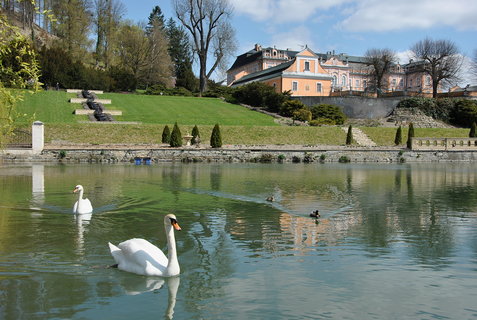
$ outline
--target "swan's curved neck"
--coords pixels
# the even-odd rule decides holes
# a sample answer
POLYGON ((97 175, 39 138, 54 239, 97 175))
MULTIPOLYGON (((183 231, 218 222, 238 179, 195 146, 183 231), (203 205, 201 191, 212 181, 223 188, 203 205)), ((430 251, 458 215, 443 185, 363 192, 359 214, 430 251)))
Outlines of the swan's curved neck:
POLYGON ((168 249, 168 263, 167 268, 168 272, 170 272, 175 273, 175 272, 179 273, 179 266, 177 256, 176 248, 176 244, 174 232, 174 228, 169 224, 167 224, 166 227, 166 233, 168 249))
POLYGON ((83 189, 80 189, 79 192, 79 198, 77 199, 82 200, 83 198, 83 189))

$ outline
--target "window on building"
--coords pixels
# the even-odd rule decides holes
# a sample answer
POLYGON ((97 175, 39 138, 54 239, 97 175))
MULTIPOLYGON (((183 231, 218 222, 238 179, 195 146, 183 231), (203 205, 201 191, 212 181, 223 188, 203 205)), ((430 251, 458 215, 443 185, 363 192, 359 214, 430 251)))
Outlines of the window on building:
POLYGON ((412 87, 413 85, 413 81, 411 78, 409 81, 409 87, 412 87))
POLYGON ((297 81, 293 81, 292 84, 292 91, 298 91, 298 83, 297 81))
POLYGON ((317 84, 316 88, 317 92, 321 93, 322 91, 322 84, 321 83, 317 83, 317 84))
POLYGON ((304 71, 310 71, 310 63, 309 61, 305 61, 304 67, 304 71))
POLYGON ((431 84, 431 77, 429 76, 428 75, 426 79, 426 83, 429 87, 431 84))
POLYGON ((305 91, 309 91, 310 87, 309 89, 309 85, 306 85, 305 87, 305 91))
POLYGON ((365 80, 363 80, 363 87, 366 88, 367 88, 367 81, 365 80))
POLYGON ((395 87, 397 82, 396 79, 392 79, 392 86, 395 87))
POLYGON ((346 81, 347 83, 346 78, 346 77, 344 74, 342 77, 342 86, 345 87, 346 85, 346 81))
POLYGON ((332 85, 335 86, 337 85, 338 81, 337 76, 335 75, 333 75, 332 85))
POLYGON ((360 85, 360 81, 358 80, 355 81, 355 85, 358 89, 360 85))
POLYGON ((403 79, 401 79, 399 83, 399 86, 402 87, 403 85, 403 79))

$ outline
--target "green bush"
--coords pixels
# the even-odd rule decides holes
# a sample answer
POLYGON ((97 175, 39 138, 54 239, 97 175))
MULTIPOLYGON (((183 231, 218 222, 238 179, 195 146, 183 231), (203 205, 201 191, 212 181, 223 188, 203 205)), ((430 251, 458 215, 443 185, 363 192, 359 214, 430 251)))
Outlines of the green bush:
POLYGON ((349 157, 347 156, 341 156, 338 161, 341 163, 349 163, 351 161, 349 157))
POLYGON ((294 112, 303 109, 307 108, 306 107, 301 101, 297 100, 286 100, 281 106, 279 112, 279 114, 285 117, 292 117, 294 114, 294 112))
POLYGON ((469 137, 474 138, 472 137, 477 137, 477 133, 476 132, 477 126, 476 122, 473 122, 469 133, 469 137))
POLYGON ((395 145, 400 145, 402 142, 402 130, 401 126, 399 126, 396 132, 395 140, 394 141, 395 145))
POLYGON ((200 135, 199 130, 196 124, 192 130, 192 138, 191 143, 195 145, 196 144, 200 143, 200 135))
POLYGON ((255 107, 265 108, 273 112, 278 112, 281 106, 290 96, 290 92, 278 93, 276 92, 274 87, 259 82, 255 82, 240 87, 236 89, 232 92, 232 96, 237 102, 249 105, 255 107))
POLYGON ((315 120, 325 121, 321 119, 328 119, 330 122, 325 124, 342 125, 346 121, 347 117, 338 106, 334 105, 326 104, 316 105, 311 107, 312 119, 315 120))
POLYGON ((407 146, 408 149, 411 149, 412 145, 412 139, 414 136, 414 129, 412 121, 409 125, 408 133, 407 146))
POLYGON ((164 128, 162 135, 162 140, 161 138, 162 143, 166 143, 169 144, 171 139, 171 135, 170 130, 167 124, 164 128))
POLYGON ((415 97, 407 98, 402 100, 398 103, 397 108, 416 108, 422 111, 426 115, 438 120, 440 120, 449 123, 451 120, 450 115, 455 106, 457 99, 445 98, 433 99, 435 98, 415 97))
POLYGON ((213 128, 210 140, 210 144, 212 148, 220 148, 222 145, 222 140, 219 126, 217 123, 213 128))
POLYGON ((450 116, 453 124, 462 126, 466 127, 470 127, 473 122, 477 122, 477 102, 470 100, 459 100, 455 105, 454 109, 452 111, 450 116))
POLYGON ((310 112, 307 108, 303 108, 293 112, 293 120, 307 122, 311 121, 312 117, 311 110, 310 112))
POLYGON ((312 126, 330 125, 334 125, 335 124, 333 120, 326 118, 319 118, 309 121, 309 125, 312 126))
POLYGON ((181 132, 176 122, 174 125, 171 135, 170 144, 171 147, 178 147, 182 146, 182 137, 181 132))
POLYGON ((353 126, 349 125, 346 139, 346 145, 351 145, 352 143, 353 138, 352 133, 352 127, 353 126))

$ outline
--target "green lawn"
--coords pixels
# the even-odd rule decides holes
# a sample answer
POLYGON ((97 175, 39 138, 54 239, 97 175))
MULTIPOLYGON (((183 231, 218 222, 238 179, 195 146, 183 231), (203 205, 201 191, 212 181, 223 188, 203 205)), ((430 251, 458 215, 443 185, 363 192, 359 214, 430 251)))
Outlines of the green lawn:
MULTIPOLYGON (((277 125, 272 117, 212 98, 153 96, 134 94, 106 93, 98 97, 112 100, 112 105, 106 105, 107 109, 123 111, 123 116, 115 118, 119 121, 140 123, 133 124, 77 123, 87 120, 87 116, 76 116, 72 112, 81 105, 68 103, 69 99, 77 96, 63 91, 42 91, 35 94, 24 92, 24 100, 18 104, 18 111, 45 123, 46 142, 62 141, 76 143, 106 144, 111 143, 159 143, 165 123, 172 129, 174 122, 178 123, 183 135, 191 132, 194 125, 198 125, 204 143, 208 143, 213 125, 219 122, 221 129, 223 144, 244 144, 251 145, 274 144, 323 145, 344 145, 347 133, 338 127, 290 127, 277 125)), ((368 136, 380 146, 393 146, 397 128, 379 127, 360 127, 368 136)), ((415 128, 415 137, 467 137, 470 129, 439 129, 415 128)), ((403 146, 407 139, 407 127, 403 127, 403 146)), ((20 125, 29 127, 29 121, 20 125)))
MULTIPOLYGON (((153 96, 134 94, 106 93, 108 94, 98 95, 98 99, 112 99, 112 105, 105 105, 106 109, 123 111, 123 116, 114 117, 118 121, 130 121, 153 124, 171 124, 176 123, 186 125, 213 125, 217 123, 223 125, 278 126, 270 116, 249 110, 237 105, 226 103, 219 99, 213 98, 180 97, 162 96, 153 96)), ((45 123, 74 123, 87 120, 87 116, 77 116, 72 113, 77 108, 81 108, 80 104, 73 104, 68 102, 70 98, 76 97, 76 94, 68 94, 63 91, 41 91, 35 94, 25 93, 23 102, 19 103, 18 108, 19 112, 31 115, 35 114, 35 120, 39 120, 45 123)))
MULTIPOLYGON (((123 124, 90 123, 86 124, 50 124, 45 126, 45 139, 47 143, 58 142, 101 144, 113 143, 154 144, 161 143, 162 131, 165 125, 145 124, 138 125, 130 124, 123 124)), ((334 145, 344 145, 346 138, 346 133, 338 127, 295 127, 273 126, 220 126, 223 144, 244 144, 249 145, 282 144, 321 145, 327 144, 334 145)), ((209 125, 198 125, 203 144, 208 144, 210 139, 213 126, 209 125)), ((192 125, 179 125, 182 135, 192 132, 192 125)))
MULTIPOLYGON (((379 146, 393 146, 397 128, 383 127, 359 127, 363 132, 379 146)), ((414 128, 415 137, 468 137, 470 129, 454 128, 414 128)), ((408 136, 408 127, 402 127, 402 142, 405 146, 408 136)))

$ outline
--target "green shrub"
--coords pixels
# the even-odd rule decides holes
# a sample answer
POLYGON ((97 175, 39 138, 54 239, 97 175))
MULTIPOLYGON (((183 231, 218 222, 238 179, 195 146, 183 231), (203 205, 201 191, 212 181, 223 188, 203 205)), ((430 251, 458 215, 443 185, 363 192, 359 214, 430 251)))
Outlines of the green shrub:
POLYGON ((297 100, 287 100, 281 105, 280 109, 279 114, 285 117, 292 117, 294 114, 294 112, 303 109, 307 108, 306 107, 301 101, 297 100))
POLYGON ((347 156, 341 156, 338 161, 341 163, 349 163, 351 161, 349 157, 347 156))
POLYGON ((273 155, 271 154, 262 154, 259 160, 259 162, 266 163, 271 163, 273 159, 273 155))
POLYGON ((396 132, 395 140, 394 141, 395 145, 400 145, 402 142, 402 130, 401 126, 399 126, 396 132))
POLYGON ((171 135, 170 130, 167 124, 164 128, 162 135, 162 143, 166 143, 169 144, 171 139, 171 135))
POLYGON ((176 122, 174 125, 171 135, 170 144, 171 147, 178 147, 182 146, 182 137, 181 132, 176 122))
POLYGON ((342 125, 346 121, 347 117, 338 106, 329 104, 322 104, 316 105, 311 107, 312 119, 322 121, 320 122, 324 124, 342 125), (324 119, 329 119, 324 123, 324 119))
POLYGON ((334 125, 335 124, 333 120, 326 118, 319 118, 317 119, 316 119, 309 121, 309 125, 312 126, 332 125, 334 125))
POLYGON ((463 99, 456 102, 455 106, 451 113, 450 117, 453 124, 462 126, 466 127, 470 127, 473 122, 477 122, 477 102, 470 100, 465 100, 463 99))
POLYGON ((222 140, 219 126, 217 123, 213 128, 210 140, 210 144, 212 148, 220 148, 222 145, 222 140))
POLYGON ((325 154, 321 154, 319 158, 320 162, 324 162, 326 158, 326 155, 325 154))
POLYGON ((314 161, 312 154, 309 153, 305 153, 303 160, 304 163, 310 163, 314 161))
POLYGON ((279 154, 277 158, 278 162, 282 163, 283 161, 284 163, 285 158, 286 159, 285 155, 281 154, 280 155, 279 154))
POLYGON ((196 144, 200 143, 200 135, 199 130, 196 124, 192 130, 192 138, 191 143, 195 145, 196 144))
POLYGON ((414 129, 412 121, 409 125, 408 133, 407 146, 408 149, 411 149, 412 145, 412 139, 414 136, 414 129))
POLYGON ((346 145, 351 145, 352 143, 353 138, 352 133, 352 127, 353 126, 349 125, 346 139, 346 145))
POLYGON ((293 156, 292 158, 292 162, 295 163, 299 163, 301 162, 301 158, 297 156, 293 156))
POLYGON ((311 110, 310 112, 307 108, 303 108, 293 112, 293 120, 307 122, 311 121, 312 117, 311 110))

